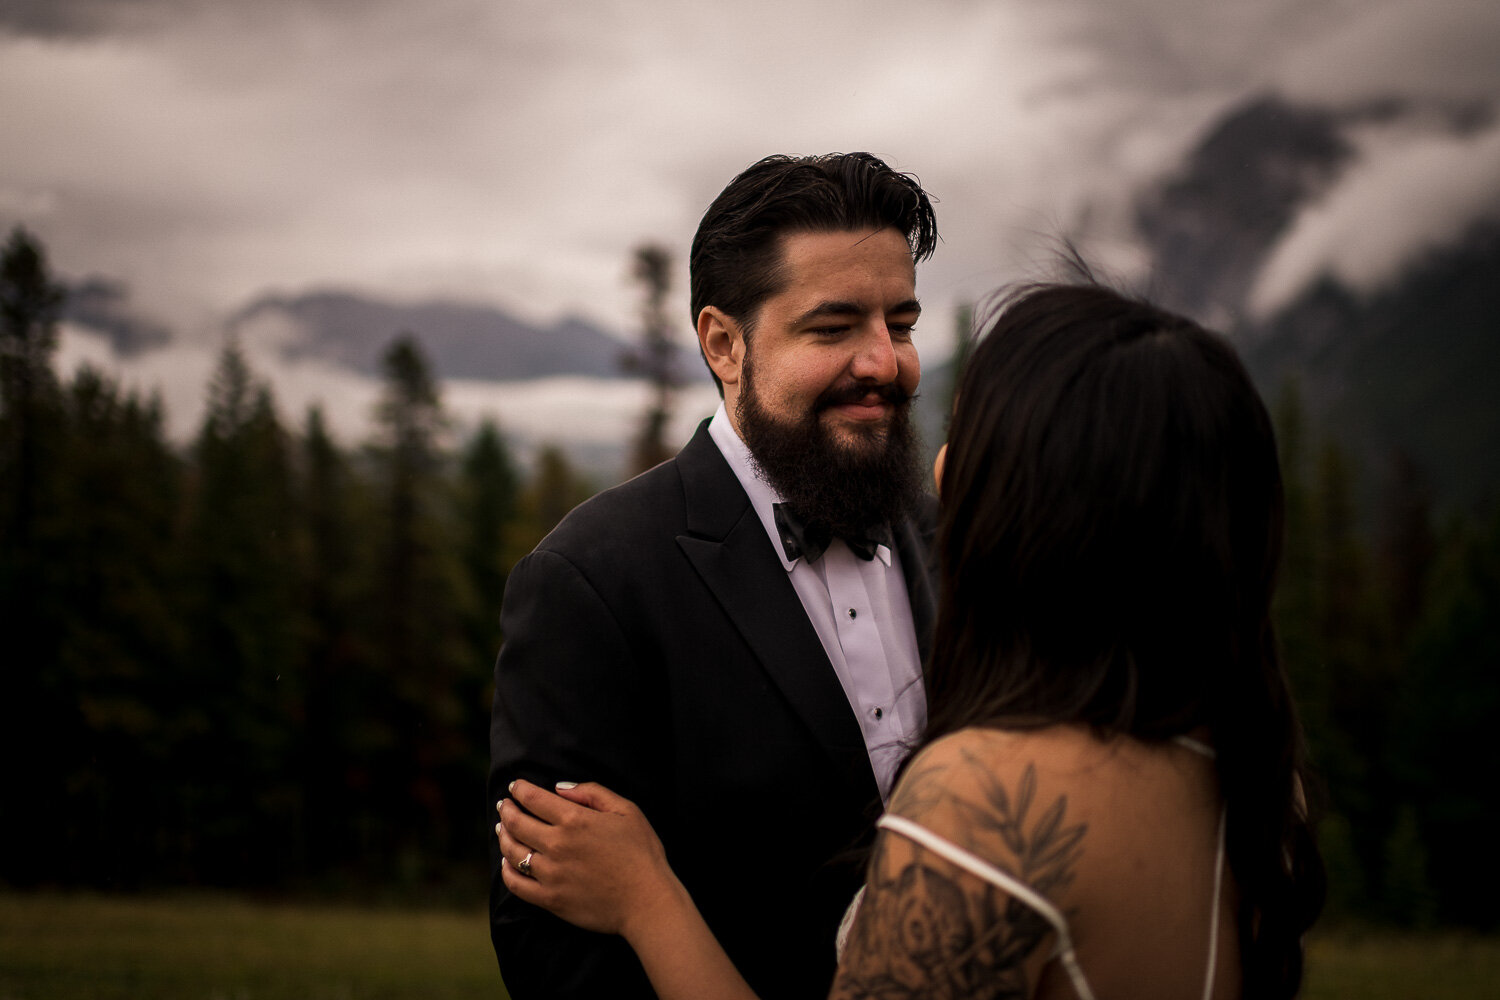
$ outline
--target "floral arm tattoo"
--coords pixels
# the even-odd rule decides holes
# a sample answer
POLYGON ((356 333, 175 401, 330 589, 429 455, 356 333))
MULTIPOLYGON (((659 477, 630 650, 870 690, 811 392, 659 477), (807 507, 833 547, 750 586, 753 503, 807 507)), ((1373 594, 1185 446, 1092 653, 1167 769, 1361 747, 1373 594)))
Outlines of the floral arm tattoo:
MULTIPOLYGON (((863 903, 851 934, 832 996, 837 999, 908 1000, 915 997, 966 1000, 1030 997, 1036 984, 1027 980, 1038 946, 1053 932, 1050 924, 1031 907, 976 876, 963 871, 904 837, 883 830, 878 839, 863 903)), ((1054 900, 1071 883, 1087 826, 1065 824, 1067 798, 1063 794, 1045 808, 1038 806, 1035 768, 1028 763, 1015 789, 1007 789, 978 759, 963 749, 960 762, 933 764, 907 774, 890 805, 890 812, 919 822, 941 810, 943 837, 1010 872, 1041 894, 1054 900), (978 795, 949 791, 957 777, 960 786, 979 789, 978 795)))

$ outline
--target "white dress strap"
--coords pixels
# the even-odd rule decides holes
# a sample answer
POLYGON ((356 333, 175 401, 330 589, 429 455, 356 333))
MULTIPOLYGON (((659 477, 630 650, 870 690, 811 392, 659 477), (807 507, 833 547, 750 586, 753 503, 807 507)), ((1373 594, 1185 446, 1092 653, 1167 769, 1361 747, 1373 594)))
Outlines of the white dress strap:
POLYGON ((1216 752, 1214 748, 1192 737, 1183 735, 1172 736, 1172 741, 1183 747, 1210 759, 1216 759, 1216 752))
POLYGON ((1221 808, 1218 824, 1215 870, 1209 926, 1209 946, 1203 996, 1203 1000, 1211 1000, 1216 970, 1220 920, 1220 910, 1225 854, 1225 847, 1227 808, 1221 808))
MULTIPOLYGON (((1227 807, 1221 809, 1218 825, 1215 870, 1209 926, 1210 935, 1207 966, 1204 985, 1203 1000, 1211 1000, 1217 961, 1224 862, 1227 812, 1227 807)), ((1185 735, 1173 736, 1173 742, 1210 759, 1216 759, 1216 751, 1205 743, 1185 735)))
MULTIPOLYGON (((1054 954, 1061 962, 1081 1000, 1094 1000, 1094 995, 1077 960, 1066 918, 1053 904, 1013 875, 907 818, 887 813, 878 818, 877 825, 907 838, 925 847, 959 867, 996 886, 1028 905, 1051 924, 1058 936, 1058 944, 1054 954)), ((1203 994, 1204 1000, 1212 1000, 1217 960, 1226 842, 1227 808, 1221 808, 1218 824, 1214 880, 1209 925, 1209 944, 1203 994)), ((1185 736, 1176 736, 1172 741, 1211 760, 1217 756, 1214 749, 1201 741, 1185 736)))
POLYGON ((1077 960, 1066 919, 1052 903, 1016 877, 907 818, 887 813, 881 816, 877 825, 907 838, 930 850, 959 867, 1005 891, 1029 906, 1050 923, 1058 935, 1058 944, 1055 954, 1061 962, 1081 1000, 1094 1000, 1094 995, 1077 960))

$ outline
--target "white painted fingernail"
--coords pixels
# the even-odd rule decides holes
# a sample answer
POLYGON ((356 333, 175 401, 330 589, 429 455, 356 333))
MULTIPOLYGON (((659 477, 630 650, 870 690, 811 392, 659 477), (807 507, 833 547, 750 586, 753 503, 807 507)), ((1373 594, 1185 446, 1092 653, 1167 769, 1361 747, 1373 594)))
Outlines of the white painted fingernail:
POLYGON ((561 781, 556 783, 555 787, 558 789, 575 789, 579 783, 570 781, 561 781))
POLYGON ((497 836, 501 834, 503 828, 502 824, 497 822, 495 826, 495 832, 497 836))
POLYGON ((516 783, 516 780, 512 780, 507 787, 508 792, 513 795, 514 793, 514 787, 516 783))

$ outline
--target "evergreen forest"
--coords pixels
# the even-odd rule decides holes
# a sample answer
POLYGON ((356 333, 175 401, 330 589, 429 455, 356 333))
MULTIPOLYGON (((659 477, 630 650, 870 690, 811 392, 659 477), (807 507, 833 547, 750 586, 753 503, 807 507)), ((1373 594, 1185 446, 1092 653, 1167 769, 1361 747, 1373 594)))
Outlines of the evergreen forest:
MULTIPOLYGON (((558 449, 544 450, 524 476, 494 423, 460 439, 445 417, 441 393, 415 332, 385 331, 384 388, 371 439, 354 449, 336 444, 316 407, 286 425, 271 393, 231 342, 219 359, 201 428, 186 448, 167 441, 161 404, 85 367, 65 382, 53 369, 62 290, 34 236, 16 229, 0 262, 0 655, 5 681, 0 704, 0 885, 137 891, 193 886, 293 893, 482 899, 494 805, 484 800, 490 689, 506 570, 591 490, 558 449)), ((1465 510, 1438 509, 1417 460, 1394 454, 1385 469, 1359 468, 1288 382, 1271 394, 1287 480, 1288 540, 1276 615, 1319 782, 1313 793, 1330 873, 1332 914, 1397 925, 1494 927, 1499 876, 1482 844, 1500 823, 1500 803, 1482 776, 1500 767, 1492 726, 1500 722, 1500 498, 1465 510)))

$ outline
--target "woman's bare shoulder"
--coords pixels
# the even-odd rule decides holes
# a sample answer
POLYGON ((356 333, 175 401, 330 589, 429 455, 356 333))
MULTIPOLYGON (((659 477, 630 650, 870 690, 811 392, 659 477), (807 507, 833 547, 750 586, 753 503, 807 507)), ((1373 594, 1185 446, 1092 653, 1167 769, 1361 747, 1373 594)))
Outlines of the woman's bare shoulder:
POLYGON ((1044 973, 1055 930, 1048 912, 1059 911, 1080 954, 1107 978, 1135 968, 1136 932, 1148 924, 1172 927, 1172 941, 1200 925, 1212 878, 1218 808, 1212 762, 1174 744, 1100 735, 1085 726, 1062 725, 1030 730, 968 729, 929 744, 907 765, 887 811, 910 820, 972 857, 966 860, 902 823, 887 823, 878 840, 866 890, 867 905, 850 941, 859 940, 839 984, 860 986, 836 996, 967 996, 962 983, 1003 983, 1018 996, 1031 995, 1044 973), (907 926, 919 916, 933 926, 920 925, 921 940, 970 942, 937 964, 903 951, 907 926), (935 983, 905 969, 958 970, 952 982, 935 983), (865 989, 896 981, 917 984, 907 993, 865 989), (1130 947, 1110 951, 1110 941, 1131 942, 1130 947))
POLYGON ((967 729, 934 742, 911 762, 892 796, 889 812, 916 822, 942 838, 993 865, 1026 877, 1039 892, 1067 887, 1090 828, 1073 801, 1080 775, 1104 754, 1102 743, 1077 727, 1050 727, 1033 731, 967 729))
POLYGON ((1035 730, 965 729, 941 738, 923 749, 908 765, 893 794, 889 811, 919 821, 948 819, 960 802, 974 808, 988 805, 1015 807, 1017 795, 1027 791, 1034 797, 1037 782, 1056 788, 1071 786, 1107 764, 1115 749, 1083 727, 1058 725, 1035 730))
POLYGON ((1070 815, 1067 798, 1050 772, 1074 738, 1063 734, 962 730, 928 746, 908 764, 887 811, 912 821, 1011 879, 989 877, 909 829, 886 829, 877 840, 862 905, 833 995, 839 998, 877 995, 890 997, 1032 995, 1051 950, 1054 928, 1031 904, 1011 905, 1016 882, 1047 899, 1065 899, 1086 844, 1087 826, 1070 815))

